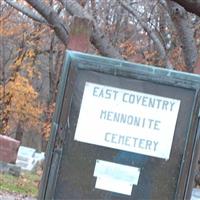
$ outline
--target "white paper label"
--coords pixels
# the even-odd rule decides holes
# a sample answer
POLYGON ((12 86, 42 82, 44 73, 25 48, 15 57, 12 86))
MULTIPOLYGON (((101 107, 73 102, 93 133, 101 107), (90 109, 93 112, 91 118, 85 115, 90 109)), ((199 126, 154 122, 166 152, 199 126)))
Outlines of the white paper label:
POLYGON ((98 160, 97 159, 94 172, 94 176, 97 177, 95 188, 109 191, 128 195, 131 195, 133 185, 137 185, 138 183, 140 173, 140 169, 135 167, 119 164, 106 161, 98 160))
POLYGON ((120 181, 113 179, 101 178, 97 178, 95 188, 108 191, 114 192, 127 195, 131 195, 132 189, 132 184, 127 183, 122 181, 120 181))
POLYGON ((113 148, 161 158, 169 159, 179 108, 180 106, 180 100, 169 98, 118 88, 86 82, 78 121, 75 134, 75 140, 88 143, 113 148))

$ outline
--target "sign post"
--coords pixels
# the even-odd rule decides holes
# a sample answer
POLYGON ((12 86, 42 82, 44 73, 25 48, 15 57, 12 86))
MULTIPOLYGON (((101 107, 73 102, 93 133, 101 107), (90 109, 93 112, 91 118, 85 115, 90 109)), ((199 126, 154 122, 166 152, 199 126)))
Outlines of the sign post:
POLYGON ((197 162, 197 154, 199 143, 199 136, 198 121, 200 105, 200 76, 192 74, 184 73, 116 60, 69 51, 66 56, 59 92, 46 159, 46 164, 40 189, 39 199, 168 199, 186 199, 190 198, 194 176, 193 172, 197 162))

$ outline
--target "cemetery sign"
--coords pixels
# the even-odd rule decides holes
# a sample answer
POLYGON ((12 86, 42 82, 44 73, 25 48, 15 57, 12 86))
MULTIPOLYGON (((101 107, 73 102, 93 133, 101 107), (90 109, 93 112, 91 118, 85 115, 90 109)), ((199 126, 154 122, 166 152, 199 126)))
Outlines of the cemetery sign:
POLYGON ((189 199, 191 195, 200 143, 199 111, 200 107, 200 77, 197 75, 133 63, 76 52, 68 51, 65 59, 53 121, 50 139, 46 156, 46 163, 40 188, 39 199, 149 199, 189 199))
POLYGON ((172 142, 180 104, 180 100, 174 99, 127 90, 86 82, 77 126, 75 134, 75 140, 88 143, 129 151, 162 158, 169 159, 172 142))

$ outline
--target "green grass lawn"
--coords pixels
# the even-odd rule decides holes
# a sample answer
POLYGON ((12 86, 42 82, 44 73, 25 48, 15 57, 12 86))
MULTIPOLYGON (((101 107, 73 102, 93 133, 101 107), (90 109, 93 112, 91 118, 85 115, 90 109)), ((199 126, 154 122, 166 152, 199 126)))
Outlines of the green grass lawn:
POLYGON ((26 172, 28 173, 23 173, 18 177, 6 174, 1 174, 0 172, 0 191, 4 191, 14 193, 18 193, 34 197, 36 197, 38 193, 38 187, 41 176, 31 173, 26 172))

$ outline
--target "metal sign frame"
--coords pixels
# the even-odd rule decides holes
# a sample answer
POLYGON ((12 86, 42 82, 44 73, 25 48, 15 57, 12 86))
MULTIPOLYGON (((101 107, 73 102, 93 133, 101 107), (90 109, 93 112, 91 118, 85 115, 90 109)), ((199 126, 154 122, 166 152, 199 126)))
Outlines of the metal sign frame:
POLYGON ((59 86, 59 91, 57 99, 56 108, 53 119, 51 133, 46 155, 46 161, 43 175, 40 186, 39 199, 54 199, 54 195, 57 178, 59 171, 60 161, 62 157, 64 141, 67 134, 67 129, 70 123, 65 119, 69 114, 70 107, 72 99, 74 72, 80 70, 91 71, 110 75, 151 82, 159 84, 170 85, 170 86, 184 88, 195 91, 195 96, 193 104, 192 113, 190 119, 190 124, 188 128, 188 136, 183 156, 175 197, 175 199, 190 199, 194 177, 194 170, 197 164, 197 159, 200 143, 200 126, 198 126, 200 114, 200 76, 198 75, 181 72, 149 66, 113 59, 102 57, 71 51, 67 51, 66 53, 61 80, 59 86))

